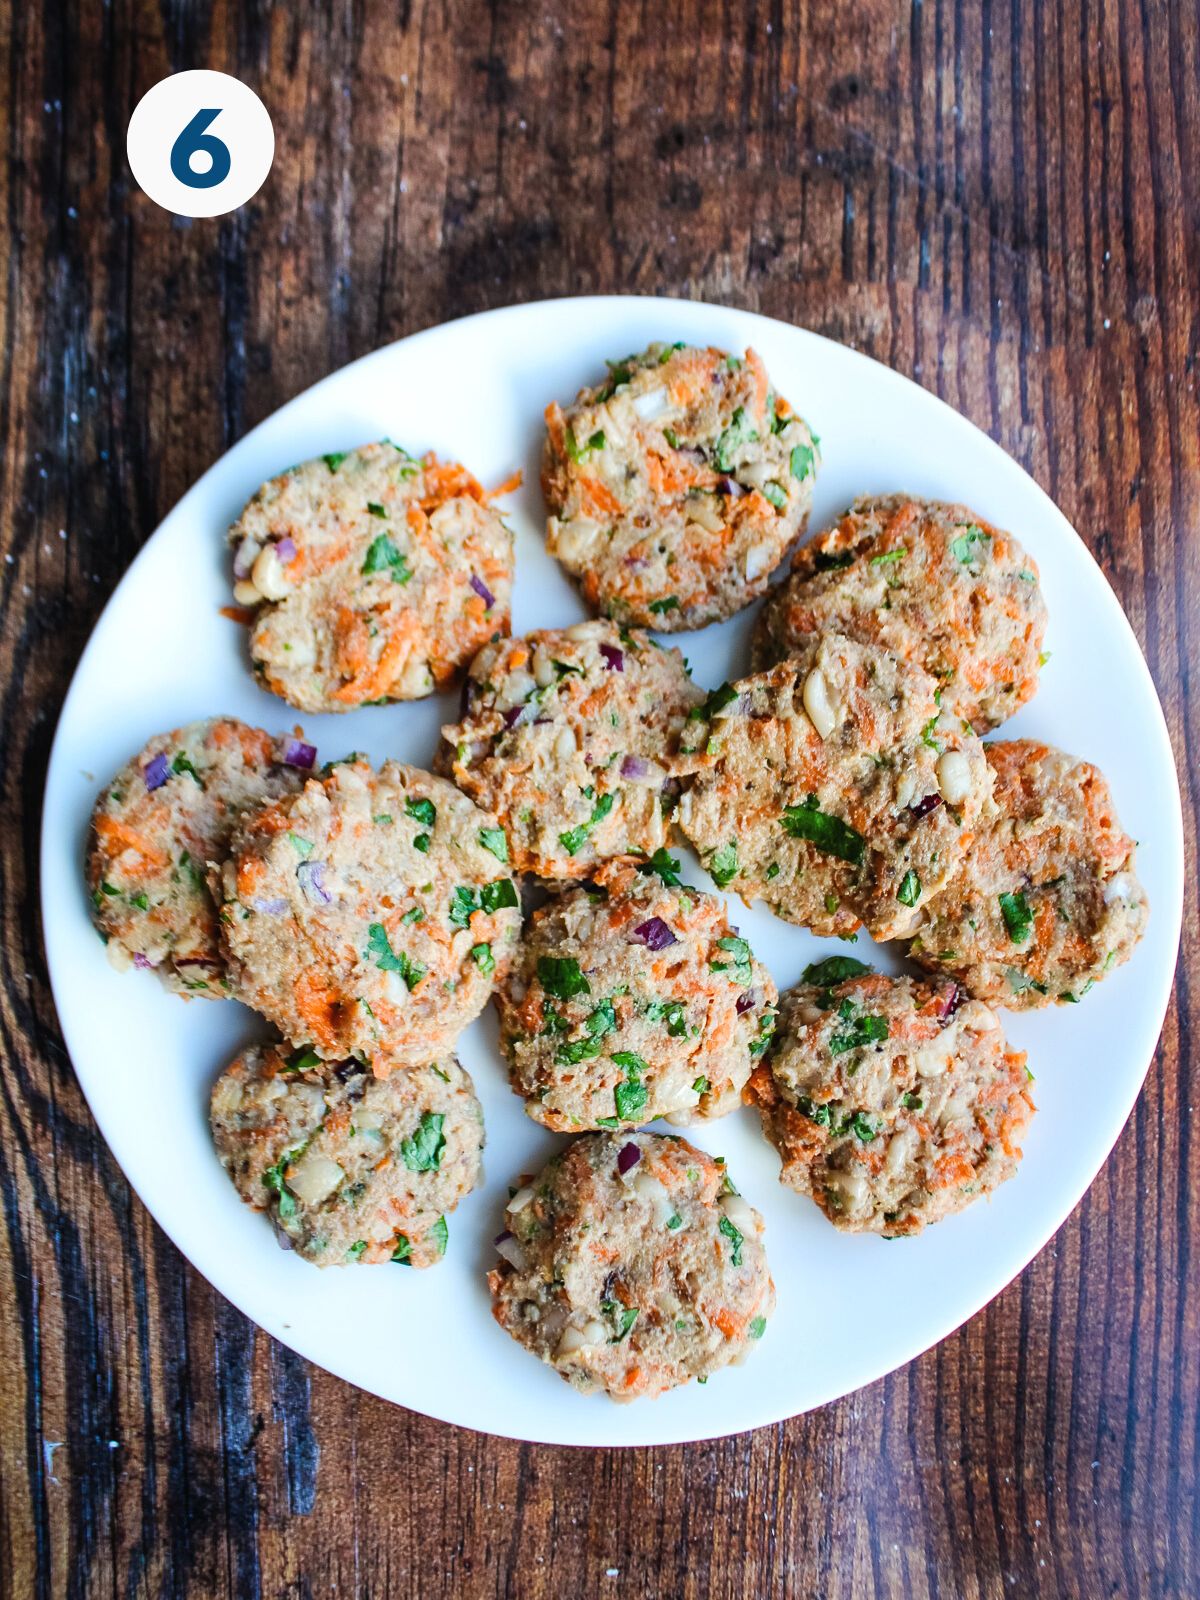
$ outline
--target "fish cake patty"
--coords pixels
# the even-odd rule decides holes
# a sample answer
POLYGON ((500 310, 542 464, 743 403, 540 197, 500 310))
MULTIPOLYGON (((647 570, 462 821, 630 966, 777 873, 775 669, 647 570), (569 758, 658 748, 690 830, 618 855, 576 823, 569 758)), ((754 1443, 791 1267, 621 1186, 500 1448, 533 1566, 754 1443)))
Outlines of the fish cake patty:
POLYGON ((762 360, 750 349, 742 359, 716 349, 654 344, 641 354, 612 365, 605 384, 583 390, 565 411, 554 402, 547 408, 542 483, 548 506, 547 547, 578 582, 589 604, 620 621, 670 631, 693 629, 736 613, 764 592, 773 571, 807 522, 819 453, 817 438, 786 401, 773 393, 762 360))
POLYGON ((1095 766, 1035 740, 985 744, 985 756, 995 776, 996 815, 981 829, 976 843, 926 913, 909 952, 921 965, 956 976, 978 997, 1014 1010, 1077 1002, 1107 973, 1128 960, 1145 929, 1149 913, 1147 895, 1136 874, 1136 844, 1121 828, 1106 779, 1095 766))
POLYGON ((113 967, 153 969, 166 988, 185 997, 225 998, 231 991, 220 946, 216 907, 205 878, 210 864, 225 859, 232 830, 242 814, 299 789, 316 754, 299 736, 279 739, 230 717, 195 722, 151 739, 140 754, 119 771, 98 797, 90 825, 85 872, 95 921, 113 967))
POLYGON ((777 1034, 767 1059, 753 1074, 745 1097, 760 1110, 764 1132, 782 1157, 781 1182, 813 1198, 835 1226, 848 1231, 880 1233, 890 1238, 914 1233, 964 1207, 1014 1174, 1021 1156, 1020 1141, 1034 1111, 1024 1053, 1008 1049, 995 1012, 951 981, 874 976, 862 963, 835 956, 806 970, 804 983, 782 996, 777 1034))
POLYGON ((511 1198, 497 1246, 504 1260, 488 1277, 497 1323, 581 1392, 602 1390, 617 1402, 658 1395, 743 1358, 764 1332, 776 1299, 762 1243, 763 1219, 733 1188, 721 1164, 677 1137, 640 1133, 581 1135, 511 1198))
POLYGON ((769 1042, 777 993, 772 977, 729 924, 721 901, 679 882, 676 862, 664 854, 658 861, 665 877, 618 868, 605 872, 603 884, 582 886, 553 899, 533 914, 509 976, 497 991, 501 1043, 514 1089, 524 1097, 530 1118, 556 1131, 640 1126, 664 1116, 679 1124, 724 1114, 735 1107, 754 1060, 769 1042))
POLYGON ((361 758, 334 765, 300 792, 247 818, 234 833, 229 860, 213 878, 221 897, 222 940, 239 994, 295 1044, 310 1044, 322 1058, 369 1058, 382 1076, 396 1064, 432 1060, 446 1053, 456 1036, 480 1012, 511 959, 520 929, 520 910, 502 827, 443 779, 391 760, 376 771, 361 758))
POLYGON ((251 608, 250 655, 262 683, 291 704, 311 712, 348 711, 367 703, 419 699, 445 686, 488 640, 509 633, 514 558, 512 536, 469 471, 455 463, 442 463, 431 453, 418 460, 387 440, 315 458, 263 484, 229 531, 239 604, 251 608))
POLYGON ((759 616, 754 637, 753 664, 758 671, 786 657, 806 635, 832 630, 883 647, 902 661, 920 666, 940 684, 943 708, 969 722, 981 734, 1013 715, 1036 691, 1047 618, 1037 566, 1014 537, 990 525, 965 506, 892 495, 858 499, 834 527, 816 536, 795 553, 792 575, 770 595, 759 616))
POLYGON ((466 794, 502 818, 511 845, 515 869, 555 881, 586 878, 601 861, 649 856, 668 842, 669 816, 682 770, 677 743, 688 714, 702 699, 678 651, 659 648, 646 634, 620 629, 609 621, 594 621, 488 645, 471 665, 460 723, 445 727, 437 764, 466 794))
POLYGON ((765 672, 713 692, 683 740, 700 767, 678 810, 678 820, 720 888, 731 887, 746 900, 761 898, 780 916, 824 934, 849 936, 864 922, 875 938, 898 938, 915 927, 925 901, 936 893, 969 846, 981 818, 991 814, 991 776, 980 742, 936 703, 936 685, 924 672, 872 646, 834 634, 806 637, 792 657, 765 672))
POLYGON ((470 1078, 453 1056, 401 1070, 382 1081, 357 1060, 323 1063, 312 1051, 271 1043, 247 1047, 218 1078, 211 1093, 210 1120, 217 1153, 244 1202, 267 1211, 278 1234, 305 1259, 320 1266, 393 1261, 416 1267, 432 1266, 446 1253, 447 1214, 482 1181, 483 1114, 470 1078))

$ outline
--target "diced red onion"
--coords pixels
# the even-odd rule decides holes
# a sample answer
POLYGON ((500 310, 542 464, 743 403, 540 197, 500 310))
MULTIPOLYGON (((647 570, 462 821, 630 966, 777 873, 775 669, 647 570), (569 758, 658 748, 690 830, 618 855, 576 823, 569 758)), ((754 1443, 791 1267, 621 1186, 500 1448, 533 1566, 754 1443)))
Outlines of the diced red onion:
POLYGON ((724 476, 718 482, 717 487, 718 491, 733 499, 738 499, 744 496, 746 492, 745 487, 729 476, 724 476))
POLYGON ((290 564, 295 558, 297 553, 294 541, 289 537, 285 537, 277 542, 275 547, 278 558, 284 564, 290 564))
POLYGON ((169 764, 166 754, 160 752, 142 767, 142 773, 147 790, 153 791, 160 787, 167 781, 169 774, 169 764))
POLYGON ((608 670, 623 672, 624 668, 624 656, 622 651, 618 648, 605 643, 601 643, 599 649, 608 670))
POLYGON ((486 607, 490 610, 495 604, 495 597, 482 579, 475 574, 471 574, 469 581, 471 587, 479 597, 483 599, 486 607))
POLYGON ((652 951, 660 951, 678 942, 676 937, 667 924, 660 917, 652 917, 633 930, 633 937, 652 951))
POLYGON ((261 547, 251 535, 246 535, 240 543, 235 553, 233 567, 235 577, 240 580, 248 577, 261 547))
POLYGON ((153 970, 154 963, 150 961, 148 957, 141 952, 134 952, 133 957, 134 966, 142 970, 153 970))
POLYGON ((294 1243, 276 1219, 272 1216, 271 1223, 276 1240, 280 1248, 286 1251, 294 1250, 294 1243))
POLYGON ((502 714, 502 721, 505 729, 510 729, 515 726, 522 717, 527 708, 524 704, 506 709, 502 714))
POLYGON ((324 875, 328 864, 320 860, 301 862, 296 871, 297 879, 307 899, 313 904, 331 904, 333 897, 324 884, 324 875))
POLYGON ((942 804, 942 796, 936 792, 927 795, 907 807, 916 818, 921 819, 942 804))
POLYGON ((618 1154, 617 1161, 618 1173, 624 1177, 641 1158, 641 1152, 639 1146, 631 1142, 624 1145, 618 1154))
POLYGON ((743 992, 737 1000, 735 1009, 737 1014, 741 1015, 754 1008, 758 1002, 758 995, 757 990, 752 988, 743 992))
POLYGON ((648 763, 637 755, 626 755, 622 761, 621 772, 622 776, 631 779, 638 779, 646 777, 649 771, 648 763))
POLYGON ((939 1019, 943 1022, 947 1022, 962 1005, 967 997, 965 992, 957 982, 951 981, 945 993, 939 1003, 937 1012, 939 1019))
POLYGON ((494 1239, 494 1245, 498 1253, 504 1259, 518 1271, 524 1271, 527 1265, 527 1259, 519 1242, 510 1230, 505 1230, 494 1239))
POLYGON ((283 763, 301 770, 311 770, 315 764, 317 752, 316 747, 295 738, 289 738, 285 744, 283 754, 283 763))
POLYGON ((253 898, 250 903, 252 908, 258 912, 274 916, 285 914, 288 909, 288 902, 282 898, 253 898))

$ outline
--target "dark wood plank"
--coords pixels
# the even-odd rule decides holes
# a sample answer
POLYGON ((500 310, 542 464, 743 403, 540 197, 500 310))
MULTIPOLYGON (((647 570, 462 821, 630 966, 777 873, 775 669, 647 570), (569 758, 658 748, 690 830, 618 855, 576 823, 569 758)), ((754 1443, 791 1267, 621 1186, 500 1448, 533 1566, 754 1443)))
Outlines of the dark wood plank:
POLYGON ((57 707, 87 632, 131 557, 179 495, 223 449, 308 382, 380 343, 441 319, 517 300, 588 291, 670 292, 732 302, 819 328, 910 374, 982 425, 1043 483, 1088 540, 1134 624, 1163 699, 1184 782, 1188 849, 1196 860, 1200 566, 1200 434, 1196 321, 1200 295, 1200 16, 1176 0, 919 0, 910 7, 785 0, 747 7, 478 3, 279 7, 116 0, 107 5, 1 4, 6 268, 0 303, 0 826, 3 830, 0 1055, 0 1593, 20 1595, 273 1596, 793 1596, 1192 1595, 1199 1589, 1200 1296, 1194 1255, 1200 1175, 1193 1111, 1200 915, 1191 878, 1177 993, 1144 1095, 1094 1189, 1043 1255, 984 1314, 906 1370, 819 1413, 750 1436, 682 1449, 620 1453, 533 1449, 444 1428, 356 1393, 261 1336, 187 1268, 135 1201, 93 1127, 56 1032, 35 910, 38 804, 57 707), (186 225, 155 209, 124 169, 124 128, 137 97, 167 72, 201 64, 230 71, 261 89, 275 120, 278 159, 266 188, 237 216, 186 225))

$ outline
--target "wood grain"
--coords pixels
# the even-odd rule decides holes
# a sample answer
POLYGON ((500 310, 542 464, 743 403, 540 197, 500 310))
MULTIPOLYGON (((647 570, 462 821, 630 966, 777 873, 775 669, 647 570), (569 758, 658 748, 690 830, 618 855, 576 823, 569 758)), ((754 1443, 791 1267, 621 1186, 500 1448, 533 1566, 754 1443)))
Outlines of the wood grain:
POLYGON ((493 305, 585 291, 663 292, 726 301, 812 326, 908 373, 984 427, 1047 488, 1091 545, 1136 629, 1162 697, 1180 766, 1191 862, 1200 789, 1200 404, 1200 12, 1179 0, 798 0, 743 4, 331 3, 9 0, 1 7, 4 273, 0 304, 0 826, 3 838, 0 1020, 0 1592, 13 1596, 599 1596, 1186 1596, 1200 1591, 1200 1300, 1195 1256, 1200 1188, 1194 1045, 1200 946, 1195 873, 1189 879, 1177 995, 1137 1110, 1094 1188, 1048 1249, 984 1314, 904 1371, 813 1415, 749 1436, 680 1449, 578 1452, 524 1447, 439 1426, 356 1393, 262 1336, 189 1269, 140 1208, 94 1129, 60 1042, 41 949, 36 894, 38 803, 57 709, 83 641, 123 569, 185 487, 248 428, 327 370, 409 330, 493 305), (124 128, 138 96, 170 70, 226 69, 261 89, 274 119, 278 151, 269 183, 239 214, 190 225, 161 212, 134 187, 124 163, 124 128))

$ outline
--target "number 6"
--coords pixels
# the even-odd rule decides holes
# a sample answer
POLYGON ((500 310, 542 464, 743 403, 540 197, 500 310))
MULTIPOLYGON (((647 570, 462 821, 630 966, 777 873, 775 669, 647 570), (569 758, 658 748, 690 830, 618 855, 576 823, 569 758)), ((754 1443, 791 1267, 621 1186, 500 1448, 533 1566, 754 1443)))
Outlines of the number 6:
POLYGON ((181 131, 170 151, 171 171, 177 180, 190 188, 205 189, 217 186, 228 176, 231 166, 230 152, 224 142, 215 135, 206 133, 207 128, 220 113, 220 108, 199 110, 181 131), (193 170, 190 163, 192 155, 198 151, 206 152, 211 158, 211 167, 201 174, 193 170))

